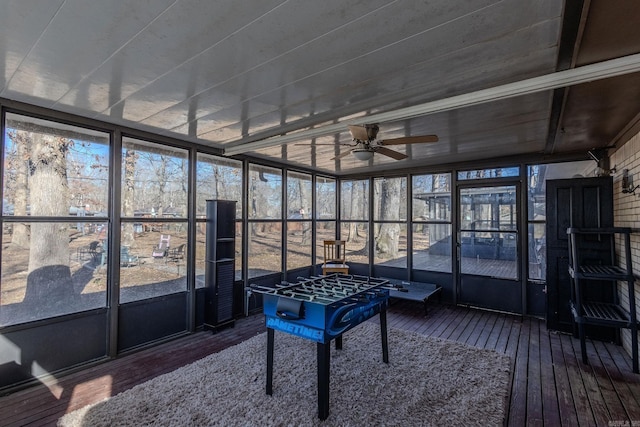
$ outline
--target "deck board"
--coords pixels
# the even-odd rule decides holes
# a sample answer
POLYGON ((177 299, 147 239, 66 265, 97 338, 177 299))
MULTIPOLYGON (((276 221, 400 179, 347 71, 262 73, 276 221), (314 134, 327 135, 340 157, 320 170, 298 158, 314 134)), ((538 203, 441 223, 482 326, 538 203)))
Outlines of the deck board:
POLYGON ((617 394, 614 383, 608 373, 607 365, 609 357, 608 354, 602 354, 598 353, 596 347, 589 342, 587 346, 588 349, 589 359, 599 358, 600 363, 596 365, 592 363, 592 375, 596 380, 598 389, 602 395, 603 402, 606 406, 608 416, 610 420, 629 419, 639 419, 640 413, 628 414, 622 402, 617 394))
POLYGON ((477 332, 477 334, 471 334, 476 336, 475 342, 468 341, 468 345, 473 345, 479 348, 485 348, 488 339, 492 331, 496 324, 497 316, 490 313, 483 313, 482 325, 482 329, 477 332))
POLYGON ((512 389, 509 408, 509 425, 519 426, 523 426, 527 424, 527 414, 528 376, 527 371, 529 354, 528 349, 530 326, 529 320, 525 319, 520 325, 518 333, 514 333, 514 329, 517 325, 514 323, 506 348, 506 354, 512 356, 512 389))
POLYGON ((551 342, 551 350, 553 363, 556 368, 554 372, 554 376, 556 387, 556 395, 558 403, 561 425, 566 426, 578 426, 578 419, 571 389, 568 370, 567 372, 564 355, 560 338, 560 335, 554 333, 551 342))
MULTIPOLYGON (((606 372, 607 377, 611 382, 611 386, 620 403, 624 409, 625 418, 621 418, 621 420, 640 420, 640 385, 638 381, 637 375, 630 377, 619 370, 612 357, 606 345, 601 342, 593 342, 592 345, 599 355, 602 363, 602 370, 606 372)), ((615 412, 615 416, 623 412, 615 412)), ((607 395, 612 397, 612 394, 607 395)))
POLYGON ((552 341, 555 337, 547 332, 545 326, 540 322, 538 322, 539 330, 540 373, 541 393, 541 405, 540 412, 542 416, 544 426, 552 426, 561 425, 558 397, 558 392, 555 375, 555 367, 552 355, 552 341))
POLYGON ((494 325, 487 338, 484 348, 495 350, 503 329, 506 327, 511 327, 506 324, 506 316, 502 315, 501 316, 497 316, 494 325))
MULTIPOLYGON (((623 425, 632 425, 640 420, 640 376, 631 372, 630 358, 622 348, 615 344, 586 340, 590 365, 582 364, 578 340, 572 336, 547 330, 543 320, 434 303, 426 316, 421 304, 401 300, 388 309, 388 324, 390 328, 400 328, 424 335, 453 340, 478 347, 490 349, 510 355, 512 359, 512 375, 505 426, 555 426, 608 425, 610 421, 623 425)), ((257 314, 237 320, 235 327, 222 330, 215 334, 199 332, 77 371, 47 382, 0 397, 0 426, 53 426, 61 415, 98 401, 192 362, 205 356, 241 342, 264 331, 264 316, 257 314)))
MULTIPOLYGON (((527 426, 531 426, 540 427, 544 426, 542 398, 542 376, 541 372, 543 368, 541 364, 540 339, 540 327, 539 322, 530 322, 529 328, 528 357, 527 376, 528 382, 526 386, 526 404, 527 422, 527 426)), ((520 353, 523 349, 522 347, 518 353, 518 357, 522 357, 520 353)), ((520 345, 528 345, 521 340, 520 345)))
MULTIPOLYGON (((595 363, 588 365, 579 362, 578 368, 589 404, 591 408, 591 412, 597 425, 607 425, 611 418, 602 394, 602 390, 599 385, 596 374, 594 371, 599 366, 595 363)), ((571 340, 575 356, 580 356, 580 344, 574 340, 571 340)), ((595 362, 598 356, 594 355, 590 360, 595 362)))
POLYGON ((578 360, 581 356, 575 353, 573 347, 572 338, 566 335, 560 335, 563 350, 565 363, 566 368, 574 404, 579 424, 582 425, 597 425, 593 416, 592 409, 589 404, 587 393, 583 383, 578 360))
POLYGON ((476 341, 480 331, 482 330, 483 322, 483 312, 479 312, 475 313, 472 319, 467 326, 463 328, 457 340, 457 341, 473 346, 476 341), (473 341, 472 343, 468 341, 473 341))

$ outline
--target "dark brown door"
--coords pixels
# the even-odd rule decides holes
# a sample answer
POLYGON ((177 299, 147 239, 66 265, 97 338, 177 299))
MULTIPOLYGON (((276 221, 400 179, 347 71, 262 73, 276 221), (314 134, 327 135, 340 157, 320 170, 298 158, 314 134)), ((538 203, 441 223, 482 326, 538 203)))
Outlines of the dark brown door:
MULTIPOLYGON (((547 181, 546 193, 547 245, 547 328, 567 332, 573 332, 573 323, 569 305, 571 297, 571 283, 568 271, 568 237, 566 231, 568 227, 592 228, 609 227, 613 226, 613 185, 611 177, 596 177, 592 178, 577 178, 547 181)), ((592 298, 604 301, 610 300, 612 294, 611 283, 593 282, 589 291, 592 298)), ((584 253, 598 254, 603 243, 595 238, 584 242, 584 253)), ((609 256, 608 249, 601 256, 609 256)))

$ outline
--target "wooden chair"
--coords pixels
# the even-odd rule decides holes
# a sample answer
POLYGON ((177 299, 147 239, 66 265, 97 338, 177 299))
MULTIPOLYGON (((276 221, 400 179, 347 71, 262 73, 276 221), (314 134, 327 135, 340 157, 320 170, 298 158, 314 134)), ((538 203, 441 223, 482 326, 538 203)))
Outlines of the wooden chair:
POLYGON ((324 259, 322 267, 322 274, 325 275, 332 273, 337 273, 348 274, 349 270, 349 267, 346 263, 345 257, 346 241, 340 240, 324 240, 324 259))

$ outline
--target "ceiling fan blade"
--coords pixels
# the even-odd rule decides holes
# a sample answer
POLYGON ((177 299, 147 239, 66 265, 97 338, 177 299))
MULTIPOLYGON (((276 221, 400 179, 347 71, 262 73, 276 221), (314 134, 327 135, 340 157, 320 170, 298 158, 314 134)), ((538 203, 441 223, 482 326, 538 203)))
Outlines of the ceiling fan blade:
POLYGON ((396 160, 402 160, 407 158, 408 156, 402 153, 383 147, 376 147, 375 151, 380 154, 385 155, 392 158, 396 160))
POLYGON ((349 151, 345 151, 330 159, 331 160, 337 160, 347 156, 352 153, 350 152, 353 150, 347 150, 349 151))
POLYGON ((389 139, 378 141, 379 145, 397 145, 406 144, 423 143, 427 143, 438 142, 438 135, 423 135, 421 136, 404 137, 389 139))
POLYGON ((347 146, 351 147, 354 146, 353 144, 345 143, 295 143, 294 146, 347 146))
POLYGON ((368 141, 369 139, 366 127, 358 125, 349 125, 348 127, 351 134, 354 139, 362 141, 368 141))

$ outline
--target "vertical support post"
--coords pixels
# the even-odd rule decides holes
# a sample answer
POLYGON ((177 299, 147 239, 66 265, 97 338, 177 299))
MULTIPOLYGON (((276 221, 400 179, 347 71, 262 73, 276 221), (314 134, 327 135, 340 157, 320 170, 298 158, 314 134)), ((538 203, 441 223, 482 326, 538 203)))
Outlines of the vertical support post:
POLYGON ((343 341, 342 338, 342 334, 335 338, 335 346, 336 350, 341 350, 342 348, 343 341))
POLYGON ((266 395, 272 395, 273 364, 274 342, 274 329, 270 328, 267 328, 267 367, 266 390, 266 395))
POLYGON ((329 412, 329 401, 330 369, 330 342, 326 343, 319 343, 317 345, 317 371, 318 393, 318 416, 321 420, 325 420, 328 416, 329 412))
POLYGON ((384 363, 388 363, 388 348, 387 325, 387 302, 385 301, 382 305, 381 310, 379 315, 380 319, 381 337, 382 341, 383 361, 384 363))
POLYGON ((586 348, 585 326, 584 325, 582 320, 581 318, 577 320, 578 324, 578 327, 582 360, 583 364, 588 364, 588 358, 586 348))

